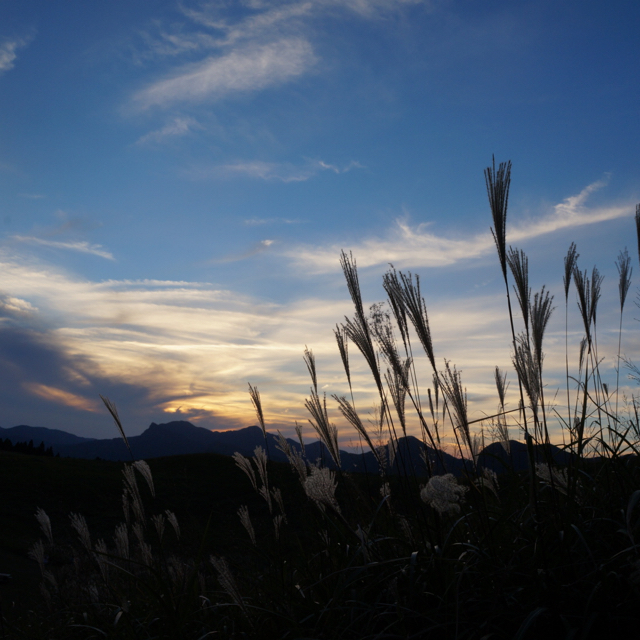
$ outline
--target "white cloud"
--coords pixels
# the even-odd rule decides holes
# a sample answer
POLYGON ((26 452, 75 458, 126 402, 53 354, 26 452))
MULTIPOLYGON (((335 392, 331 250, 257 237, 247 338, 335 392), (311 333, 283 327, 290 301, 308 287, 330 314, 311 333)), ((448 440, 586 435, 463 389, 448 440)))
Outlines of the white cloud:
POLYGON ((89 254, 111 260, 114 260, 113 255, 108 251, 104 249, 101 245, 91 244, 85 241, 57 241, 40 238, 32 236, 27 236, 13 235, 11 239, 24 243, 60 249, 75 251, 89 254))
POLYGON ((259 179, 267 181, 280 181, 285 183, 298 182, 304 182, 324 171, 330 171, 337 174, 347 173, 355 168, 364 168, 358 161, 352 161, 343 167, 327 163, 321 160, 307 160, 303 165, 296 165, 291 163, 269 162, 257 160, 253 161, 242 161, 198 169, 192 169, 186 173, 192 178, 198 179, 215 178, 219 179, 248 178, 259 179))
POLYGON ((219 57, 212 57, 184 69, 173 77, 161 80, 141 91, 134 98, 139 107, 145 109, 155 105, 162 106, 180 101, 193 102, 219 99, 231 93, 254 91, 281 84, 300 75, 314 64, 315 58, 310 44, 302 38, 289 38, 259 46, 250 45, 219 57))
POLYGON ((186 135, 192 131, 203 128, 194 118, 188 117, 177 117, 158 130, 152 131, 144 135, 137 140, 136 144, 140 145, 151 142, 159 143, 168 138, 180 137, 186 135))
MULTIPOLYGON (((496 245, 490 232, 464 238, 447 238, 428 231, 429 223, 423 223, 412 227, 404 218, 398 218, 394 226, 384 238, 375 237, 367 238, 349 247, 358 258, 359 266, 366 267, 391 263, 399 267, 432 267, 450 265, 460 261, 473 259, 494 251, 496 245)), ((534 218, 522 223, 511 224, 508 216, 507 243, 520 242, 564 229, 597 223, 633 215, 634 206, 631 202, 590 208, 585 205, 589 196, 606 183, 599 181, 586 187, 579 193, 554 206, 550 212, 538 218, 534 218)), ((284 254, 296 262, 298 267, 316 273, 336 271, 337 267, 336 257, 345 246, 334 244, 323 247, 296 246, 285 249, 284 254)))
POLYGON ((135 95, 133 101, 137 108, 146 109, 152 106, 164 106, 181 101, 190 102, 214 101, 236 93, 262 90, 266 88, 283 84, 311 70, 318 61, 310 41, 318 35, 312 24, 320 18, 345 13, 354 13, 363 19, 375 19, 399 10, 405 5, 428 4, 422 0, 305 0, 279 2, 275 1, 263 2, 252 0, 235 3, 243 8, 239 11, 229 11, 227 5, 216 2, 198 3, 196 8, 183 5, 179 8, 188 20, 167 26, 157 21, 140 33, 145 49, 135 54, 136 59, 141 60, 211 53, 210 57, 175 71, 168 77, 155 82, 135 95))
POLYGON ((0 43, 0 75, 5 72, 14 68, 17 57, 17 50, 22 47, 26 46, 29 42, 29 39, 17 38, 16 39, 6 40, 0 43))
POLYGON ((0 295, 0 312, 11 316, 28 317, 38 310, 27 301, 17 297, 0 295))

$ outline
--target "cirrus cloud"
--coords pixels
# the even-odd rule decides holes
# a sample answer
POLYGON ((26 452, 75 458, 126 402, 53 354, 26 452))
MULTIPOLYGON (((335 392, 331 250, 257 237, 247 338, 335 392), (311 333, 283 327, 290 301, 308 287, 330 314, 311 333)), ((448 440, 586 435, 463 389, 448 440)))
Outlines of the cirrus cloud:
POLYGON ((200 102, 210 100, 217 100, 231 93, 254 91, 281 84, 300 75, 313 65, 315 57, 310 43, 303 38, 285 38, 278 41, 259 46, 250 45, 219 57, 211 57, 201 62, 188 66, 174 76, 157 82, 136 94, 134 100, 140 109, 146 109, 153 106, 164 106, 178 102, 200 102))

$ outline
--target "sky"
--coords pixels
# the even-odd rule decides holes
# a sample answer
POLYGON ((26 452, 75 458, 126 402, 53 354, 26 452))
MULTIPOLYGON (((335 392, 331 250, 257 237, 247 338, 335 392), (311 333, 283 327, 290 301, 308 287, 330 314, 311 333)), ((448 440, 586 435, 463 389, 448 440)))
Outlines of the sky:
MULTIPOLYGON (((419 275, 432 329, 437 363, 454 363, 468 392, 470 419, 492 414, 498 404, 492 374, 499 365, 515 385, 504 284, 490 230, 492 224, 483 171, 492 162, 513 161, 506 241, 528 255, 532 290, 548 287, 556 307, 545 339, 547 398, 565 386, 563 259, 571 242, 577 243, 581 270, 597 267, 605 277, 598 314, 598 335, 603 374, 614 380, 620 315, 616 258, 627 247, 636 273, 623 315, 622 352, 640 361, 637 297, 638 251, 634 215, 640 196, 640 87, 638 79, 640 4, 631 1, 317 0, 168 1, 0 0, 0 427, 30 424, 104 439, 118 434, 98 395, 108 396, 117 406, 128 435, 140 434, 152 421, 186 420, 210 429, 235 429, 256 423, 247 384, 258 386, 268 428, 290 435, 297 420, 312 437, 304 404, 311 384, 302 355, 307 346, 316 356, 319 384, 345 447, 354 439, 330 396, 349 392, 332 329, 354 313, 339 262, 341 250, 353 252, 366 305, 384 301, 382 277, 390 265, 419 275)), ((375 416, 373 380, 351 344, 355 400, 364 418, 375 416)), ((569 349, 574 364, 582 331, 573 288, 569 295, 569 349)), ((423 394, 432 382, 424 354, 415 354, 423 394)), ((627 397, 638 390, 622 369, 619 379, 627 397)))

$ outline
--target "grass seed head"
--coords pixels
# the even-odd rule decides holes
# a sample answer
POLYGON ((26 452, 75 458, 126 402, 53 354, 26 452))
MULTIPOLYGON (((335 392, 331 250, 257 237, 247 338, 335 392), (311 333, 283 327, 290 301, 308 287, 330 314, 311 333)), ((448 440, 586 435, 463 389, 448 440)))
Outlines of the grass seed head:
POLYGON ((468 488, 458 484, 454 475, 449 473, 444 475, 434 476, 430 479, 426 486, 422 488, 420 495, 421 499, 432 507, 441 514, 457 513, 460 512, 460 505, 464 500, 464 495, 468 488))
POLYGON ((327 468, 323 467, 312 467, 311 472, 306 481, 304 487, 307 496, 315 502, 321 507, 328 506, 332 508, 340 514, 340 508, 335 498, 335 494, 337 486, 334 472, 327 468))
POLYGON ((51 524, 49 517, 46 513, 42 508, 38 507, 35 516, 40 526, 42 531, 50 544, 53 545, 53 540, 51 524))

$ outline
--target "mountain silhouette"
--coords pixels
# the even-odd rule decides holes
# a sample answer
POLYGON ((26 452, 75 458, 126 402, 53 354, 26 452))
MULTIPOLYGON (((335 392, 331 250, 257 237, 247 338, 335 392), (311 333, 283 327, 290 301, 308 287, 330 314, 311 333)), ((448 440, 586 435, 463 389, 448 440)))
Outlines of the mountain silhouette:
MULTIPOLYGON (((22 425, 8 429, 0 429, 0 438, 8 438, 15 442, 31 440, 44 443, 62 456, 79 458, 123 461, 142 459, 197 453, 215 453, 230 456, 237 452, 249 458, 258 446, 267 449, 270 460, 287 463, 286 454, 280 450, 278 437, 271 433, 266 433, 266 440, 260 427, 254 426, 228 431, 211 431, 186 421, 174 421, 161 424, 153 423, 140 435, 128 437, 131 454, 121 437, 106 439, 83 438, 60 430, 22 425)), ((448 473, 459 475, 473 470, 472 462, 429 447, 413 435, 400 438, 395 452, 387 445, 380 448, 378 455, 384 462, 387 473, 394 474, 414 473, 419 476, 448 473)), ((526 444, 510 440, 510 453, 499 443, 493 443, 484 448, 477 458, 478 467, 501 473, 509 470, 519 472, 529 468, 529 459, 526 444)), ((360 453, 340 451, 341 468, 348 472, 380 473, 378 461, 371 449, 360 453)), ((310 464, 321 462, 323 466, 334 469, 336 465, 324 444, 317 440, 304 445, 304 456, 310 464)), ((549 445, 548 453, 558 465, 568 465, 573 455, 554 445, 549 445)), ((547 458, 541 444, 534 447, 534 462, 544 462, 547 458)), ((298 440, 286 439, 289 446, 302 454, 302 449, 298 440)))

